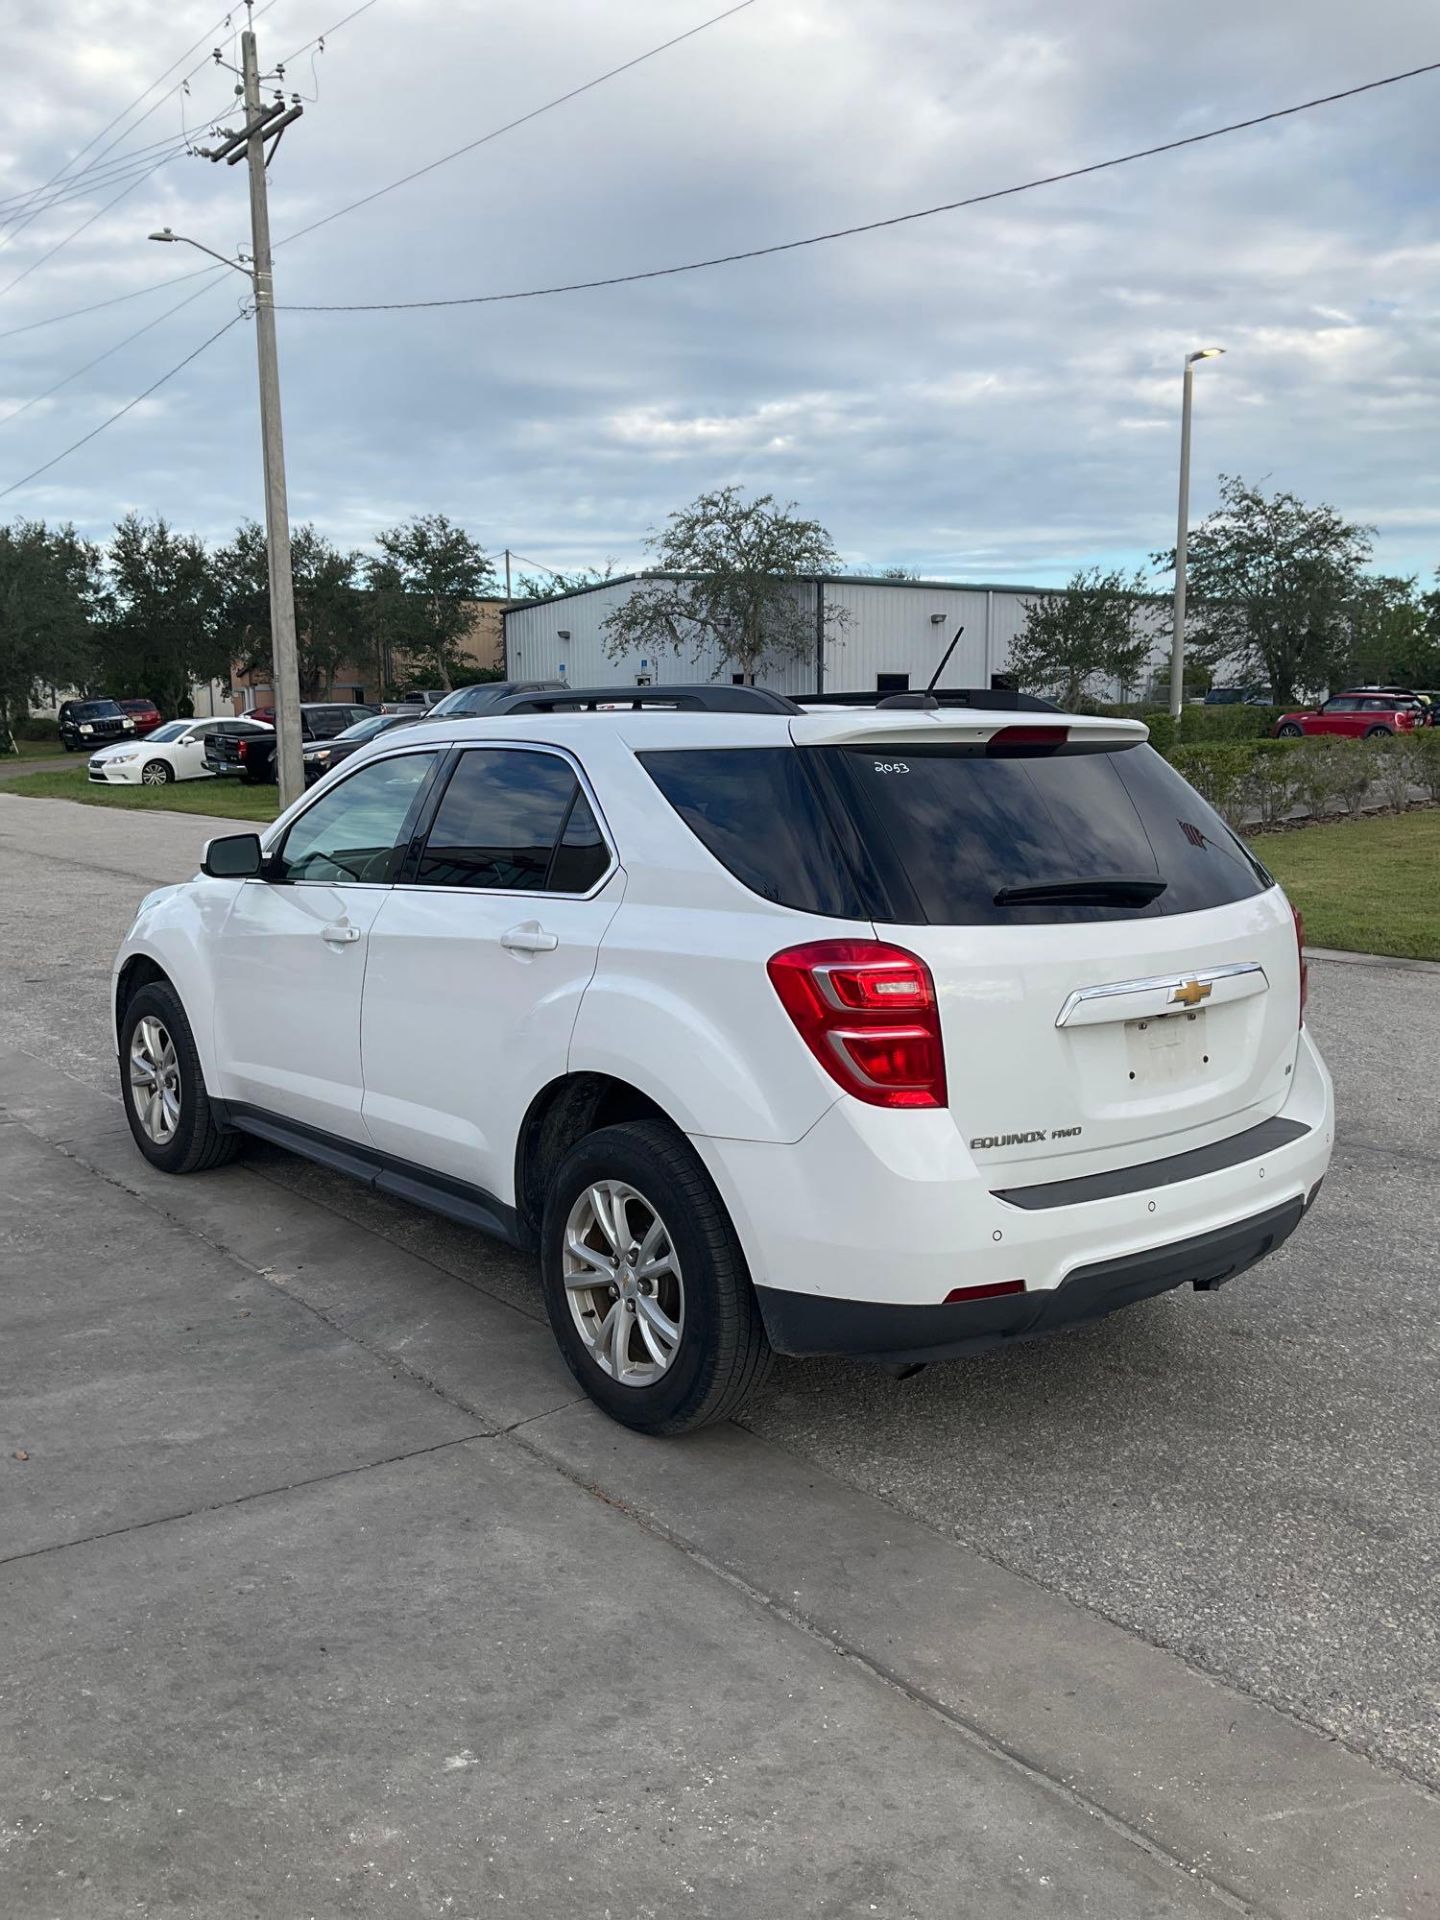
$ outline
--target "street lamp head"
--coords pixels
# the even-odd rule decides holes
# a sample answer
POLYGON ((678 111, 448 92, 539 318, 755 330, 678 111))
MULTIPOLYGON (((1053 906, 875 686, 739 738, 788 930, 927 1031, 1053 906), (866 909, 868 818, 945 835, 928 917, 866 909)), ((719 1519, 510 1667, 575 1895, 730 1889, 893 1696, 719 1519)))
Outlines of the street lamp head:
POLYGON ((151 241, 164 242, 168 243, 176 241, 178 238, 169 227, 151 233, 147 236, 151 241))
POLYGON ((1208 347, 1190 353, 1187 357, 1187 365, 1202 360, 1223 355, 1226 350, 1218 347, 1208 347))

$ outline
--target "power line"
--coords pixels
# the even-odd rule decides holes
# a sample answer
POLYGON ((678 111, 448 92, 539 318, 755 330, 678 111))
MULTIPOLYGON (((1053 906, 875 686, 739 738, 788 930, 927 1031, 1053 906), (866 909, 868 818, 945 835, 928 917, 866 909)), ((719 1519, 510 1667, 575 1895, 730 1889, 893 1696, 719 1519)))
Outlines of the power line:
POLYGON ((164 155, 143 171, 57 243, 35 259, 0 289, 0 299, 8 294, 32 273, 52 259, 98 220, 147 181, 153 174, 180 156, 176 152, 164 155))
POLYGON ((82 190, 92 190, 97 183, 106 182, 118 173, 141 164, 163 149, 180 147, 188 143, 190 136, 186 134, 172 134, 164 139, 107 161, 98 161, 76 173, 12 195, 0 201, 0 218, 25 210, 40 200, 51 206, 59 196, 82 190))
POLYGON ((283 68, 314 47, 319 47, 320 43, 375 5, 378 0, 363 0, 363 4, 359 5, 341 19, 325 29, 276 63, 276 68, 283 68))
POLYGON ((201 287, 115 343, 38 394, 34 395, 0 419, 0 431, 35 405, 48 398, 146 333, 211 290, 216 279, 223 277, 223 268, 206 269, 208 284, 201 287))
POLYGON ((738 0, 736 4, 513 120, 362 197, 323 216, 277 242, 279 246, 311 233, 468 153, 537 118, 690 39, 755 4, 755 0, 738 0))
POLYGON ((210 268, 199 268, 117 295, 56 315, 47 316, 0 332, 0 340, 11 338, 47 326, 90 314, 200 277, 209 273, 210 268))
POLYGON ((1440 70, 1437 61, 1339 91, 1128 153, 941 204, 801 238, 654 269, 523 290, 439 299, 383 302, 283 304, 277 310, 296 312, 369 312, 441 308, 510 302, 636 283, 799 250, 835 240, 870 233, 1015 196, 1193 146, 1440 70))
POLYGON ((4 498, 24 487, 59 463, 122 418, 207 350, 245 316, 237 313, 189 354, 104 421, 46 462, 10 485, 0 490, 0 498, 4 498))
MULTIPOLYGON (((45 185, 57 184, 67 174, 70 167, 100 139, 122 120, 126 118, 184 59, 207 39, 216 27, 222 27, 228 23, 235 9, 231 8, 204 36, 189 48, 126 108, 110 122, 54 174, 45 185)), ((211 62, 208 56, 202 59, 161 95, 135 120, 104 147, 96 157, 97 162, 123 142, 129 139, 140 126, 171 97, 188 86, 189 81, 211 62)), ((38 216, 39 209, 10 224, 6 232, 0 236, 0 248, 4 247, 38 216)), ((277 0, 265 0, 257 9, 251 18, 259 18, 275 4, 277 0)), ((71 234, 62 245, 68 244, 71 234)), ((1 294, 8 289, 0 289, 1 294)))

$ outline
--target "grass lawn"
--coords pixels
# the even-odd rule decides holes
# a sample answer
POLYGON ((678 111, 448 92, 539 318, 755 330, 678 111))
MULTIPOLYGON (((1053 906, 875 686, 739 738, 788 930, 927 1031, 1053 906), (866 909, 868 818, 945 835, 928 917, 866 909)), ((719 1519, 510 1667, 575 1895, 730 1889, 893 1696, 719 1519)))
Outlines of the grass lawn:
POLYGON ((0 786, 0 792, 24 796, 66 799, 100 807, 179 812, 269 822, 277 813, 277 789, 272 785, 249 786, 235 779, 208 778, 173 783, 161 788, 91 784, 83 760, 77 767, 16 776, 0 786))
POLYGON ((1303 915, 1308 945, 1440 961, 1440 809, 1427 809, 1257 836, 1251 844, 1303 915))

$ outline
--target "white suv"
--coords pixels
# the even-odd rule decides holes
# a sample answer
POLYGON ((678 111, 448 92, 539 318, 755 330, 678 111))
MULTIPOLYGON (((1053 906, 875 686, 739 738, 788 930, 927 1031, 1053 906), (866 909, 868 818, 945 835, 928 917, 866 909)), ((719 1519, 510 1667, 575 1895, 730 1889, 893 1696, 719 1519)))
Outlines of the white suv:
POLYGON ((1305 977, 1297 918, 1269 874, 1130 722, 1064 715, 1011 694, 820 707, 738 687, 512 696, 504 713, 418 724, 384 736, 317 785, 266 832, 212 840, 201 876, 145 898, 114 968, 114 1014, 127 1116, 146 1159, 175 1174, 217 1165, 252 1133, 537 1252, 551 1327, 577 1380, 627 1426, 671 1434, 735 1412, 775 1351, 921 1363, 1063 1326, 1182 1284, 1214 1288, 1284 1241, 1315 1197, 1333 1145, 1332 1086, 1303 1022, 1305 977))

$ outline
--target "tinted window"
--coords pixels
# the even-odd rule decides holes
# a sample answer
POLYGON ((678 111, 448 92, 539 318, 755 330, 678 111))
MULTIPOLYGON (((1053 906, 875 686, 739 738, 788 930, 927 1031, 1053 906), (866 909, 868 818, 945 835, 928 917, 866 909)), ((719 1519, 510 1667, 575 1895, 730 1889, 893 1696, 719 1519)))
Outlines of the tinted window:
MULTIPOLYGON (((149 737, 151 743, 164 743, 176 740, 183 736, 192 734, 192 722, 174 721, 165 724, 154 730, 149 737)), ((195 728, 193 732, 198 733, 201 729, 195 728)))
POLYGON ((117 703, 111 700, 94 700, 75 704, 71 711, 71 717, 79 721, 94 721, 102 719, 113 719, 125 717, 117 703))
POLYGON ((948 924, 1026 924, 1159 917, 1217 906, 1256 894, 1273 883, 1202 798, 1148 745, 1121 750, 988 753, 973 749, 924 746, 881 752, 856 749, 820 749, 841 761, 868 834, 879 835, 906 877, 926 920, 948 924), (1001 890, 1105 878, 1165 881, 1165 890, 1148 906, 996 903, 1001 890))
POLYGON ((386 883, 392 879, 402 830, 423 782, 437 756, 417 753, 371 763, 346 779, 309 807, 286 833, 283 849, 284 878, 295 881, 386 883))
POLYGON ((1341 697, 1327 701, 1320 711, 1325 713, 1356 712, 1362 703, 1353 698, 1341 697))
POLYGON ((348 707, 321 707, 304 710, 303 723, 314 738, 327 739, 334 738, 350 724, 355 716, 348 707))
POLYGON ((494 684, 457 689, 443 698, 430 711, 433 717, 480 712, 494 704, 500 693, 494 684))
MULTIPOLYGON (((475 749, 462 754, 441 800, 416 875, 421 884, 500 890, 544 890, 554 853, 578 793, 578 782, 568 762, 553 754, 517 749, 475 749)), ((583 840, 574 851, 583 857, 583 840)))
POLYGON ((584 792, 577 787, 575 797, 550 869, 548 891, 581 894, 588 892, 601 878, 609 864, 609 852, 590 804, 584 792))
POLYGON ((869 917, 855 878, 853 858, 847 857, 845 822, 823 804, 800 751, 785 747, 654 752, 638 755, 643 767, 704 846, 744 885, 769 900, 805 911, 852 919, 869 917))

